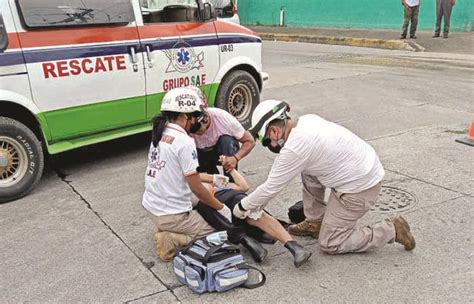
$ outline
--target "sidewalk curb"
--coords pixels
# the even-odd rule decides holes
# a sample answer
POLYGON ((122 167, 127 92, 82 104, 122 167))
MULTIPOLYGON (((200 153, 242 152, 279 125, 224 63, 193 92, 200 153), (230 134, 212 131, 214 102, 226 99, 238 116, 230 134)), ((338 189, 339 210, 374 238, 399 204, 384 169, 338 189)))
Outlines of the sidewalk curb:
POLYGON ((264 40, 275 41, 297 42, 314 43, 323 44, 342 45, 360 47, 377 48, 395 50, 404 50, 408 51, 421 52, 425 51, 425 48, 413 41, 398 40, 390 39, 392 40, 363 38, 343 37, 327 36, 307 35, 285 34, 278 34, 261 32, 257 34, 264 40))

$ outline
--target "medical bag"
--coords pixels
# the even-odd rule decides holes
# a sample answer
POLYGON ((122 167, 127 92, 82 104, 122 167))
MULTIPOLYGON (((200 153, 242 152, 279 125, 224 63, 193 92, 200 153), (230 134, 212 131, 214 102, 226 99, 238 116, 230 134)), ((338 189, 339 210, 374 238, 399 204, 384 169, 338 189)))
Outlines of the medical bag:
POLYGON ((238 286, 249 288, 256 288, 261 286, 265 283, 266 277, 260 270, 248 264, 240 253, 240 249, 234 245, 230 244, 226 242, 219 245, 213 245, 209 243, 204 239, 199 239, 192 242, 186 247, 180 251, 173 261, 173 268, 179 282, 186 285, 192 290, 197 293, 212 292, 223 292, 238 286), (255 283, 250 282, 249 277, 249 271, 252 269, 258 272, 258 278, 255 283))

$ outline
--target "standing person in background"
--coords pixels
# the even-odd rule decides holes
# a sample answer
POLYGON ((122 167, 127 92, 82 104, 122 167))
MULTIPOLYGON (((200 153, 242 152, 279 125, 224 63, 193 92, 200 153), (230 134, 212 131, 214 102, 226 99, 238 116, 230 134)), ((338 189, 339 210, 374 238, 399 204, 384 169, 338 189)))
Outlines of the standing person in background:
POLYGON ((420 0, 402 0, 401 2, 404 8, 404 22, 402 28, 402 33, 400 38, 404 40, 407 36, 408 27, 409 23, 411 23, 410 30, 410 38, 413 39, 417 39, 416 35, 416 31, 418 22, 418 16, 419 12, 420 0))
POLYGON ((450 17, 452 10, 452 9, 456 2, 456 0, 436 0, 436 25, 435 32, 433 38, 437 38, 440 37, 441 27, 441 23, 443 16, 444 18, 444 27, 443 38, 448 38, 449 31, 450 25, 450 17))

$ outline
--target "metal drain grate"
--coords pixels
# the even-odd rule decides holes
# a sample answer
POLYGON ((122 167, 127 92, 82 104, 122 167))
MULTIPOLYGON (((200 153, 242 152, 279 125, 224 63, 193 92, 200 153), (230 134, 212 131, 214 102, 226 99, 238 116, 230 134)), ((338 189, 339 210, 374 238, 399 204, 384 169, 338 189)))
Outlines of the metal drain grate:
POLYGON ((412 208, 417 202, 416 197, 412 194, 404 190, 399 189, 394 187, 387 186, 383 186, 381 192, 377 201, 370 211, 381 212, 394 212, 403 211, 412 208))

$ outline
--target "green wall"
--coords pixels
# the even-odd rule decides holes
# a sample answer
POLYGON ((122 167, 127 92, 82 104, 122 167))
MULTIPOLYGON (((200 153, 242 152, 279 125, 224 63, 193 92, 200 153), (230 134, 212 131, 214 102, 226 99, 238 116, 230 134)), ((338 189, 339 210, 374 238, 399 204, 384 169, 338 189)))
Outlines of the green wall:
MULTIPOLYGON (((393 29, 400 29, 403 21, 403 10, 400 0, 239 0, 238 5, 240 19, 242 24, 253 25, 278 25, 280 8, 285 6, 287 26, 320 27, 342 28, 393 29)), ((451 16, 451 31, 474 31, 474 0, 457 0, 451 16)), ((434 30, 436 18, 435 7, 436 0, 421 0, 418 30, 434 30)))

